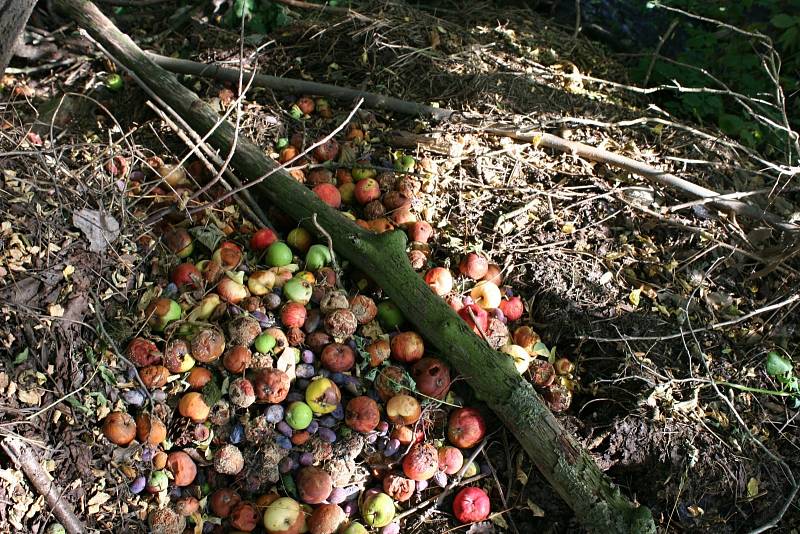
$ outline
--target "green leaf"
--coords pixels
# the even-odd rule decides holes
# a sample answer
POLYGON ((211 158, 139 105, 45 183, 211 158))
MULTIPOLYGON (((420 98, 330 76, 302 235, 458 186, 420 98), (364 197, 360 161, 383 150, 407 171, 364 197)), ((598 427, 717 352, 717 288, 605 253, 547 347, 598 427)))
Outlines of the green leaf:
POLYGON ((792 372, 793 367, 791 362, 776 352, 773 351, 767 354, 766 370, 767 374, 773 377, 784 376, 792 372))
POLYGON ((550 351, 545 344, 541 342, 537 342, 534 346, 532 351, 534 355, 541 356, 545 357, 549 359, 550 355, 550 351))
POLYGON ((19 353, 18 353, 13 362, 13 365, 18 365, 24 362, 28 359, 29 353, 29 348, 27 347, 24 349, 19 353))
POLYGON ((797 24, 799 19, 784 13, 782 13, 775 16, 770 20, 771 24, 778 28, 782 29, 786 29, 797 24))
POLYGON ((210 225, 205 227, 193 227, 187 231, 205 247, 210 251, 214 251, 219 243, 225 236, 225 234, 215 226, 210 225))

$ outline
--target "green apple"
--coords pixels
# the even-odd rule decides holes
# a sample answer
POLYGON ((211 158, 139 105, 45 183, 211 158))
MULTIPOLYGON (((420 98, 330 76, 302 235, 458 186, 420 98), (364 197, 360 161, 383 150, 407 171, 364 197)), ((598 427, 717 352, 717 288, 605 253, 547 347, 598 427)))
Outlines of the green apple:
POLYGON ((312 243, 312 236, 305 228, 297 227, 289 232, 286 239, 287 243, 293 248, 302 253, 306 253, 312 243))
POLYGON ((294 277, 286 282, 283 287, 283 296, 290 301, 306 305, 310 300, 312 295, 313 289, 312 285, 305 279, 298 277, 294 277))
POLYGON ((405 318, 397 306, 392 302, 387 300, 378 304, 377 311, 378 318, 382 327, 386 330, 394 330, 405 324, 405 318))
POLYGON ((310 247, 306 256, 306 264, 305 269, 309 271, 315 271, 331 262, 331 255, 328 247, 320 244, 315 244, 310 247))
POLYGON ((267 354, 271 352, 274 348, 276 344, 276 339, 271 335, 266 333, 262 333, 255 338, 254 343, 254 347, 256 351, 263 354, 267 354))
POLYGON ((367 524, 375 528, 380 528, 390 524, 395 515, 395 507, 394 502, 391 497, 384 493, 376 493, 367 497, 362 504, 361 509, 362 517, 367 524))
POLYGON ((309 426, 313 418, 313 413, 309 405, 301 401, 295 401, 288 406, 285 415, 285 419, 289 426, 296 430, 303 430, 309 426))
POLYGON ((293 255, 289 246, 282 242, 278 241, 270 245, 266 252, 265 259, 267 264, 273 267, 280 267, 288 265, 292 262, 293 255))
POLYGON ((396 170, 404 172, 413 172, 415 167, 416 162, 412 156, 408 155, 400 155, 395 161, 394 166, 396 170))
POLYGON ((342 532, 341 534, 368 534, 368 530, 364 526, 357 522, 353 522, 348 525, 342 532))

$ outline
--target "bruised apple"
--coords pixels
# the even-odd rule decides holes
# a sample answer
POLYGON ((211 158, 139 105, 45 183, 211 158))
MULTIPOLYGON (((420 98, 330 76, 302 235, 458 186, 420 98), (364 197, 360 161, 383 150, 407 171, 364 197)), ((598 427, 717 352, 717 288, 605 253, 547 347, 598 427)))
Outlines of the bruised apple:
POLYGON ((367 433, 375 429, 380 422, 380 410, 376 401, 367 396, 359 396, 350 400, 347 404, 345 411, 345 421, 348 427, 358 432, 367 433))

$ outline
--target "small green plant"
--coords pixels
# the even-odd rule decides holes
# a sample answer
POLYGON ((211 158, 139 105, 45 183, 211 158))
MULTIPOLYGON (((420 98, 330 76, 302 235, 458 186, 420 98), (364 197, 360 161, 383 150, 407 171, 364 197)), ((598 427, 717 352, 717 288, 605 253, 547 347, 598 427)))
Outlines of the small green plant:
POLYGON ((230 8, 223 17, 222 25, 229 28, 239 28, 243 17, 245 21, 245 29, 248 33, 265 34, 281 26, 288 24, 290 20, 284 7, 277 3, 267 0, 235 0, 230 8))
POLYGON ((777 380, 782 386, 782 391, 793 394, 793 407, 796 408, 800 406, 800 380, 794 375, 792 362, 775 351, 768 352, 766 363, 766 370, 767 374, 777 380))
MULTIPOLYGON (((654 63, 650 79, 650 85, 679 85, 683 87, 706 87, 717 90, 728 90, 753 99, 761 99, 775 93, 774 82, 765 71, 763 61, 768 48, 764 39, 751 38, 725 27, 703 20, 685 17, 679 20, 680 51, 673 57, 674 61, 659 60, 654 63)), ((699 16, 714 19, 749 32, 756 32, 768 37, 783 61, 780 73, 780 82, 785 95, 791 95, 800 88, 797 74, 800 70, 800 16, 784 2, 773 0, 744 0, 737 2, 702 2, 698 0, 661 0, 660 4, 680 9, 699 16)), ((679 92, 665 95, 663 105, 674 114, 692 118, 700 123, 714 124, 727 134, 749 147, 755 148, 768 155, 785 147, 786 133, 766 125, 764 120, 759 121, 732 96, 718 93, 679 92)), ((776 123, 782 123, 781 112, 773 106, 754 105, 751 100, 750 107, 767 120, 776 123)), ((651 56, 645 53, 633 70, 634 77, 643 80, 650 66, 651 56)), ((794 129, 799 127, 796 100, 789 97, 786 110, 794 129)), ((657 8, 658 2, 648 2, 647 8, 657 8)))

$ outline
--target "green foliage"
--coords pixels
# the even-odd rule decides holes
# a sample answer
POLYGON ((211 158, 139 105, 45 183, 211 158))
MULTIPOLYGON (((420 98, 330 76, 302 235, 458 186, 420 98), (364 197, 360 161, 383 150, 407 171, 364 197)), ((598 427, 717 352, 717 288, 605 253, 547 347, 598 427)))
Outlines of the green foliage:
MULTIPOLYGON (((675 60, 693 68, 661 60, 655 62, 650 79, 650 85, 662 84, 723 89, 706 74, 710 74, 725 84, 733 91, 749 97, 771 99, 774 94, 774 84, 765 72, 760 54, 766 51, 764 45, 756 40, 715 24, 681 16, 679 30, 684 40, 675 60)), ((662 0, 662 4, 681 9, 700 16, 711 18, 748 31, 762 33, 770 38, 782 59, 781 84, 787 97, 800 89, 800 53, 800 1, 760 0, 743 0, 735 2, 706 2, 698 0, 662 0)), ((677 93, 669 96, 664 104, 670 112, 683 116, 690 116, 702 123, 716 124, 723 131, 746 145, 769 153, 776 144, 782 150, 785 135, 756 121, 730 96, 717 94, 695 93, 677 93)), ((800 106, 797 99, 789 99, 787 113, 796 128, 800 119, 800 106)), ((634 70, 634 76, 643 81, 652 57, 645 53, 634 70)), ((759 113, 778 123, 782 122, 778 111, 759 108, 759 113)), ((655 8, 651 2, 648 7, 655 8)))
POLYGON ((278 27, 288 24, 290 20, 283 6, 268 0, 235 0, 232 7, 226 12, 222 20, 223 26, 239 29, 243 16, 245 20, 245 30, 249 33, 266 34, 278 27))
POLYGON ((767 374, 777 380, 785 391, 793 394, 793 408, 800 406, 800 382, 793 372, 793 365, 791 361, 776 352, 772 351, 768 353, 765 367, 767 374))

